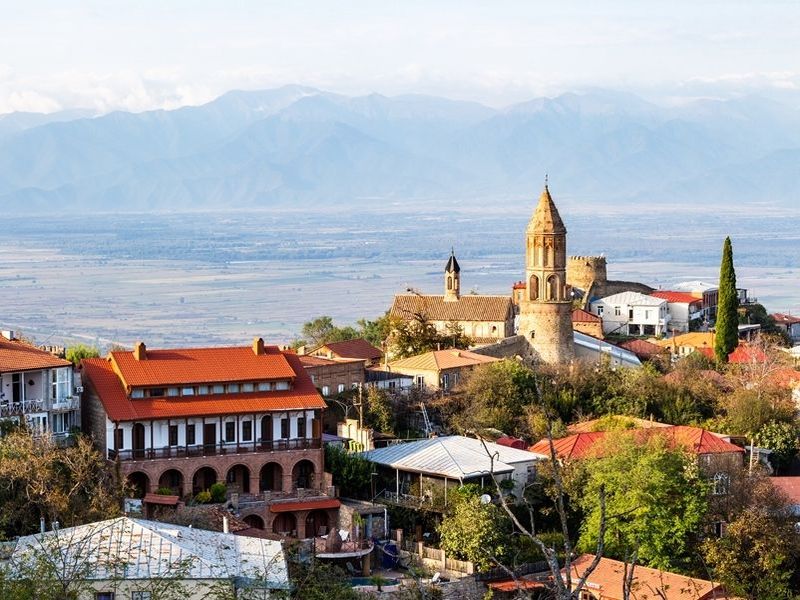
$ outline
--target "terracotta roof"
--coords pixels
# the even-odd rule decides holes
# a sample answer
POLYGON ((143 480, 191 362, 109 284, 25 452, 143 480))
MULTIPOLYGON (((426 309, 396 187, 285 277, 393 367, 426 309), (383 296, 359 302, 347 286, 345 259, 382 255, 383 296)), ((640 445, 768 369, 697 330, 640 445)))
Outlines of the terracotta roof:
POLYGON ((305 368, 312 367, 325 366, 341 364, 340 362, 325 358, 311 355, 298 355, 301 363, 305 368))
POLYGON ((540 196, 538 204, 530 221, 527 227, 527 231, 532 232, 562 234, 566 234, 567 230, 551 197, 548 186, 546 184, 540 196))
POLYGON ((492 582, 488 583, 488 587, 492 590, 496 592, 508 593, 523 590, 546 589, 547 585, 543 582, 530 579, 524 575, 516 580, 510 579, 492 582))
POLYGON ((572 313, 572 322, 582 322, 601 323, 602 319, 597 315, 591 313, 583 309, 575 309, 572 313))
POLYGON ((152 493, 146 493, 143 499, 144 502, 149 504, 166 505, 176 506, 180 501, 180 497, 176 495, 163 495, 152 493))
POLYGON ((366 340, 361 338, 325 344, 317 350, 326 349, 338 357, 342 358, 365 359, 373 360, 382 358, 382 352, 366 340))
POLYGON ((55 356, 20 340, 8 340, 0 335, 0 373, 23 371, 70 366, 70 362, 55 356))
POLYGON ((426 370, 437 371, 445 369, 475 366, 481 364, 496 362, 500 359, 464 350, 449 349, 429 352, 423 354, 395 361, 389 364, 392 370, 408 369, 413 370, 426 370))
MULTIPOLYGON (((742 448, 724 440, 719 436, 698 427, 682 426, 669 426, 662 428, 655 428, 626 430, 638 437, 646 438, 652 435, 664 436, 672 447, 682 447, 693 454, 741 453, 745 452, 742 448)), ((557 456, 563 460, 597 457, 603 448, 597 444, 605 439, 607 432, 598 431, 578 433, 553 441, 557 456)), ((549 456, 549 444, 546 438, 529 447, 530 451, 549 456)), ((611 433, 620 434, 619 430, 611 433)))
MULTIPOLYGON (((674 573, 637 565, 634 570, 632 586, 632 597, 637 599, 662 598, 666 600, 685 600, 689 598, 697 600, 706 600, 712 598, 720 599, 729 598, 724 593, 722 586, 706 580, 692 578, 674 573)), ((623 562, 607 558, 601 558, 597 566, 587 578, 588 590, 604 600, 621 600, 625 567, 623 562)), ((594 555, 583 554, 571 562, 571 580, 576 583, 594 559, 594 555)))
MULTIPOLYGON (((766 354, 758 348, 748 346, 741 343, 728 356, 728 362, 734 364, 739 364, 760 363, 766 361, 766 354)), ((704 347, 695 349, 708 358, 714 359, 715 355, 713 345, 710 347, 704 347)))
POLYGON ((688 292, 676 291, 663 291, 659 290, 651 293, 650 295, 661 299, 667 300, 668 303, 685 303, 689 304, 696 303, 701 303, 702 299, 695 296, 688 292))
POLYGON ((523 281, 518 281, 513 284, 513 289, 526 289, 526 283, 523 281))
POLYGON ((331 499, 322 499, 280 503, 275 503, 270 506, 270 512, 276 513, 297 511, 302 510, 329 509, 340 507, 341 503, 338 499, 329 498, 331 499))
POLYGON ((665 349, 662 347, 647 341, 639 339, 633 339, 618 343, 619 346, 632 352, 641 358, 648 358, 665 352, 665 349))
POLYGON ((800 323, 800 316, 781 313, 775 313, 770 316, 779 324, 790 325, 800 323))
POLYGON ((786 476, 782 477, 770 477, 769 480, 778 491, 784 495, 791 504, 800 505, 800 476, 786 476))
POLYGON ((295 376, 293 386, 291 390, 184 397, 150 398, 131 399, 127 395, 122 383, 108 359, 84 359, 81 364, 85 382, 95 390, 109 418, 113 421, 125 421, 237 414, 251 414, 256 412, 326 408, 325 404, 302 365, 298 356, 292 353, 285 353, 284 357, 295 376))
POLYGON ((416 315, 423 315, 428 321, 494 321, 499 322, 509 320, 513 313, 511 296, 483 295, 468 294, 460 296, 456 301, 444 301, 444 296, 438 295, 399 294, 395 296, 390 314, 405 320, 411 320, 416 315))
POLYGON ((286 359, 287 354, 283 353, 275 346, 264 346, 264 354, 256 354, 250 346, 153 350, 147 349, 145 360, 136 360, 133 351, 110 352, 110 357, 127 385, 135 387, 144 386, 163 386, 200 383, 235 382, 293 378, 296 374, 286 359))

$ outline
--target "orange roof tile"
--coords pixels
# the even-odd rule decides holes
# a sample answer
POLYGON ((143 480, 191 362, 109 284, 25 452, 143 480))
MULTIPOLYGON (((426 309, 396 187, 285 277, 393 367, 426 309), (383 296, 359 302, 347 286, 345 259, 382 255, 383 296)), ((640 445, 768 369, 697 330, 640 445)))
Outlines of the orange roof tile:
POLYGON ((449 349, 445 350, 432 351, 392 362, 390 366, 392 370, 406 369, 411 370, 424 370, 439 371, 445 369, 474 366, 487 363, 496 362, 501 359, 464 350, 449 349))
MULTIPOLYGON (((580 433, 553 440, 554 449, 557 457, 563 460, 567 460, 575 458, 584 458, 591 455, 591 450, 599 440, 603 440, 606 432, 582 432, 580 433)), ((542 439, 528 449, 532 452, 550 457, 549 439, 542 439)))
POLYGON ((602 318, 583 309, 575 309, 572 313, 572 322, 583 322, 602 323, 602 318))
POLYGON ((623 348, 632 352, 641 358, 648 358, 665 352, 665 349, 648 341, 639 339, 632 339, 617 344, 622 348, 623 348))
POLYGON ((251 347, 232 347, 146 350, 146 359, 137 361, 132 351, 120 351, 110 353, 110 357, 127 385, 134 387, 143 386, 163 386, 200 383, 235 382, 293 378, 295 374, 282 352, 275 346, 264 346, 264 354, 256 354, 251 347))
POLYGON ((0 373, 43 369, 70 366, 70 362, 55 356, 20 340, 9 340, 0 336, 0 373))
POLYGON ((782 493, 791 504, 800 504, 800 476, 784 476, 782 477, 773 477, 769 478, 770 481, 777 490, 782 493))
POLYGON ((326 509, 337 508, 341 506, 341 502, 337 499, 329 498, 331 499, 323 499, 302 501, 281 503, 275 503, 270 506, 270 512, 277 513, 303 510, 326 509))
MULTIPOLYGON (((750 347, 741 342, 728 356, 728 362, 734 364, 760 363, 766 361, 766 354, 758 348, 750 347)), ((703 347, 695 349, 708 358, 715 359, 715 353, 713 347, 703 347)))
MULTIPOLYGON (((674 573, 637 565, 634 570, 632 586, 633 598, 662 598, 666 600, 683 600, 690 598, 701 600, 727 598, 721 585, 705 580, 692 578, 674 573)), ((625 567, 623 562, 607 558, 601 558, 597 566, 587 578, 588 590, 600 597, 609 600, 621 600, 625 567)), ((576 584, 595 557, 590 554, 583 554, 571 562, 571 580, 576 584)))
POLYGON ((781 313, 775 313, 770 315, 778 324, 791 325, 795 324, 800 323, 800 316, 781 313))
POLYGON ((81 364, 85 382, 95 390, 109 418, 113 421, 124 421, 244 414, 283 410, 320 409, 327 407, 303 367, 297 355, 285 352, 284 357, 295 376, 291 390, 184 397, 148 398, 129 398, 123 385, 108 359, 84 359, 81 364))
POLYGON ((690 293, 686 292, 660 290, 651 293, 650 295, 654 297, 666 300, 669 303, 685 303, 689 304, 696 303, 701 304, 701 299, 694 296, 690 293))
POLYGON ((361 338, 325 344, 318 349, 326 349, 335 356, 342 358, 348 358, 374 360, 382 358, 382 352, 366 340, 361 338))

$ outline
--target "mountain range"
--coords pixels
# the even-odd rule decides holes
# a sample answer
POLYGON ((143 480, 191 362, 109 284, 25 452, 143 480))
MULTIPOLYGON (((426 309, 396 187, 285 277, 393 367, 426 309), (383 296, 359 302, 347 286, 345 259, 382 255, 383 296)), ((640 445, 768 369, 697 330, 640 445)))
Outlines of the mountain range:
POLYGON ((592 207, 732 205, 757 204, 792 208, 800 204, 800 109, 755 96, 724 100, 697 100, 674 106, 657 105, 632 94, 600 90, 537 99, 503 108, 422 95, 349 97, 298 85, 263 91, 232 91, 204 105, 138 113, 116 112, 98 116, 80 109, 51 114, 15 113, 0 116, 0 206, 8 213, 72 211, 128 211, 272 208, 340 209, 430 202, 434 206, 484 207, 510 199, 535 197, 547 172, 559 199, 592 207))

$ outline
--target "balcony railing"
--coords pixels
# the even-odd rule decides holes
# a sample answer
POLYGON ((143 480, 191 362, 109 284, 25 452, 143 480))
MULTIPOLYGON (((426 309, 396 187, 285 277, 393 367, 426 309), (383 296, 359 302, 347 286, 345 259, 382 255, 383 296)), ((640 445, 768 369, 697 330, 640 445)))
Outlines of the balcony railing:
POLYGON ((320 438, 308 439, 287 439, 236 444, 226 443, 202 445, 176 446, 127 450, 108 450, 109 459, 117 459, 122 461, 173 458, 200 457, 278 451, 317 449, 321 448, 322 444, 320 438))
POLYGON ((44 400, 27 400, 19 402, 8 402, 0 405, 0 417, 18 416, 30 413, 43 412, 44 410, 44 400))
POLYGON ((79 398, 76 396, 70 396, 68 397, 61 398, 52 401, 51 410, 57 411, 76 410, 79 408, 79 398))

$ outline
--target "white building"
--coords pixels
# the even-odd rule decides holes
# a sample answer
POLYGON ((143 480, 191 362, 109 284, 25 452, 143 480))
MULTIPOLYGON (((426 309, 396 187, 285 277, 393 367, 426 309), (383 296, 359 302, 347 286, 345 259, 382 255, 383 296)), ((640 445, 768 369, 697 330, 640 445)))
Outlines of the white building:
POLYGON ((75 428, 80 428, 79 399, 74 383, 72 363, 15 338, 14 332, 4 330, 0 336, 0 418, 19 422, 24 421, 32 431, 40 433, 49 432, 58 437, 65 437, 75 428))
POLYGON ((703 303, 702 298, 699 298, 688 292, 659 290, 650 294, 654 297, 666 300, 668 304, 668 312, 670 319, 670 330, 685 333, 689 331, 691 321, 703 320, 703 303))
POLYGON ((666 300, 635 292, 630 291, 620 293, 593 301, 590 306, 592 313, 600 316, 603 320, 603 331, 605 335, 614 334, 641 336, 661 336, 666 334, 669 328, 668 304, 666 300))

